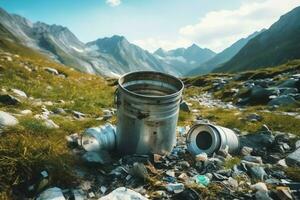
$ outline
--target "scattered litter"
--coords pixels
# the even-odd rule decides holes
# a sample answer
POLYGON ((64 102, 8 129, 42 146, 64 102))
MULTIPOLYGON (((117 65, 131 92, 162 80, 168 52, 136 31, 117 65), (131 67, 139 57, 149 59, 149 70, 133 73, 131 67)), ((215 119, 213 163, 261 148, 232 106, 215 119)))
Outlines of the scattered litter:
POLYGON ((112 125, 108 123, 103 126, 90 128, 86 130, 83 134, 81 141, 82 147, 87 151, 110 150, 116 149, 115 148, 115 144, 116 140, 115 137, 116 130, 115 126, 112 125))
POLYGON ((226 128, 219 126, 208 124, 194 124, 196 125, 192 126, 188 133, 187 138, 187 142, 186 140, 188 150, 191 154, 196 155, 200 154, 204 152, 208 154, 208 155, 212 155, 215 152, 217 152, 228 147, 228 152, 231 153, 235 153, 239 148, 239 139, 235 133, 235 132, 227 128, 226 128))
POLYGON ((116 189, 107 195, 103 197, 102 196, 99 200, 132 200, 147 200, 149 199, 136 192, 130 189, 123 187, 121 187, 116 189))
POLYGON ((166 185, 166 188, 169 192, 178 193, 182 192, 185 188, 183 184, 181 183, 170 183, 166 185))
POLYGON ((210 180, 207 176, 203 175, 196 175, 194 178, 196 182, 196 183, 200 184, 204 186, 208 186, 210 182, 210 180))
POLYGON ((37 200, 65 200, 65 198, 63 194, 61 189, 57 187, 52 187, 54 188, 50 188, 41 193, 37 198, 37 200))

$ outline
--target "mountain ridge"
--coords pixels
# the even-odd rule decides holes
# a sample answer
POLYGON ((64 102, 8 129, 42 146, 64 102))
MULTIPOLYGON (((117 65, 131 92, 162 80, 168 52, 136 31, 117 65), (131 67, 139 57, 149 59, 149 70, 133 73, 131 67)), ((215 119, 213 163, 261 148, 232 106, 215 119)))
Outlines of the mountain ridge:
POLYGON ((214 72, 236 72, 261 68, 275 66, 286 62, 289 60, 300 58, 300 23, 299 25, 300 17, 300 7, 297 7, 292 10, 284 15, 282 15, 278 21, 271 25, 269 29, 260 34, 247 43, 234 57, 219 68, 215 69, 214 72))

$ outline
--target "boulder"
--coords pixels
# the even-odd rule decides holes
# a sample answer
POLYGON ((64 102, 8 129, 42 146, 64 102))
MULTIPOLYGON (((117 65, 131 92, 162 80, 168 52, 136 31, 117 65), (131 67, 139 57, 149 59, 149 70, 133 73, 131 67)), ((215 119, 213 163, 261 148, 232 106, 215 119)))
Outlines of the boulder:
POLYGON ((50 119, 45 119, 44 124, 47 128, 52 129, 56 129, 60 127, 56 124, 50 119))
POLYGON ((188 102, 183 101, 180 105, 180 110, 187 112, 190 112, 190 109, 187 103, 188 102))
POLYGON ((257 132, 259 133, 247 134, 249 135, 240 136, 240 141, 241 147, 245 146, 250 147, 254 149, 270 148, 274 142, 275 140, 274 136, 270 133, 272 132, 257 132))
POLYGON ((300 79, 291 78, 287 80, 286 80, 277 86, 280 88, 296 88, 300 89, 300 79))
POLYGON ((18 120, 13 116, 10 114, 6 112, 0 111, 0 128, 3 127, 14 126, 18 124, 18 120))
POLYGON ((1 95, 0 96, 0 103, 7 105, 16 105, 22 102, 17 98, 11 95, 7 94, 3 94, 1 95))
POLYGON ((278 93, 278 90, 275 88, 263 88, 258 86, 254 86, 254 87, 250 89, 241 96, 239 97, 244 98, 238 103, 241 105, 247 105, 247 104, 251 105, 255 105, 264 104, 268 103, 270 99, 269 98, 270 96, 278 93))
POLYGON ((293 152, 288 155, 285 160, 286 160, 286 164, 289 166, 300 167, 300 148, 297 149, 293 152))
POLYGON ((16 95, 23 98, 27 98, 27 97, 26 93, 20 90, 16 89, 11 89, 12 92, 16 95))
POLYGON ((279 96, 271 100, 268 104, 270 106, 284 106, 296 104, 298 103, 293 97, 286 95, 281 95, 283 96, 279 96))
POLYGON ((54 75, 59 75, 59 73, 56 69, 48 67, 44 69, 46 70, 46 71, 54 75))

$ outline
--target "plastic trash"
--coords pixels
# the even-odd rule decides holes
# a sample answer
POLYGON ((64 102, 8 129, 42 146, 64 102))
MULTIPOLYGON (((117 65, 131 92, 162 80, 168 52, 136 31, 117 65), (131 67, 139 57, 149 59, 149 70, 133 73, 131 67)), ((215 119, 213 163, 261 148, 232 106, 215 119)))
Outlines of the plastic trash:
POLYGON ((197 184, 202 184, 204 186, 208 186, 210 182, 210 180, 207 176, 203 175, 196 175, 194 178, 197 184))
POLYGON ((115 148, 116 144, 116 127, 108 123, 103 126, 90 128, 85 131, 81 139, 81 143, 83 148, 87 151, 112 150, 115 148))

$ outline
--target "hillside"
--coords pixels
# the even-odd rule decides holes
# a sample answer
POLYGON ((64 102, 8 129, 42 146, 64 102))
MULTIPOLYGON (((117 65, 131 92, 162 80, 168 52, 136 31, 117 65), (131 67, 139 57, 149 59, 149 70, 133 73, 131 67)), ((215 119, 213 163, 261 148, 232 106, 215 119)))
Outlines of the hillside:
POLYGON ((250 41, 235 56, 221 67, 214 70, 214 72, 238 72, 247 70, 251 70, 270 66, 274 66, 285 63, 289 60, 300 58, 300 26, 299 22, 300 18, 300 7, 297 7, 283 16, 267 30, 257 36, 250 41))
POLYGON ((184 74, 187 76, 195 76, 208 73, 215 69, 219 67, 223 64, 228 61, 238 53, 250 40, 258 35, 264 31, 266 30, 264 29, 262 30, 254 33, 245 38, 243 38, 239 40, 232 44, 232 45, 221 52, 217 54, 212 58, 205 62, 199 65, 195 68, 190 71, 188 71, 184 74))

